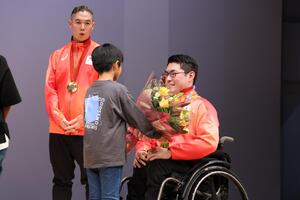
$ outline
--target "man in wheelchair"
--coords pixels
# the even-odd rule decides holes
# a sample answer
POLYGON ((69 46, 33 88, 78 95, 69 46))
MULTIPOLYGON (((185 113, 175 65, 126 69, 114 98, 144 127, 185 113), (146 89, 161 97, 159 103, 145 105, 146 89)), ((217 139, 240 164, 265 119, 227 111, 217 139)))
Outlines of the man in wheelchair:
POLYGON ((156 142, 155 148, 153 148, 153 141, 141 140, 136 143, 136 153, 133 165, 134 166, 133 175, 128 184, 128 191, 127 200, 156 200, 158 196, 161 184, 168 177, 173 174, 185 174, 195 165, 198 160, 216 151, 219 141, 219 124, 216 110, 210 102, 197 94, 193 87, 197 77, 198 65, 194 59, 187 55, 174 55, 169 57, 167 67, 163 75, 163 79, 166 85, 173 95, 181 92, 192 97, 189 104, 190 114, 189 130, 187 134, 174 134, 168 133, 168 130, 164 130, 164 136, 169 135, 169 143, 168 148, 161 147, 159 139, 156 142))

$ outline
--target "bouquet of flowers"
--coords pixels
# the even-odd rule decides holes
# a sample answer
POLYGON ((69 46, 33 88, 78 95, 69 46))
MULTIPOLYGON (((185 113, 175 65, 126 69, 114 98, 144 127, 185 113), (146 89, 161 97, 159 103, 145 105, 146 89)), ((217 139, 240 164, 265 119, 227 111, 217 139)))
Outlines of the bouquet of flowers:
MULTIPOLYGON (((151 73, 141 94, 138 96, 136 104, 143 112, 149 121, 153 124, 154 128, 161 132, 165 136, 166 131, 169 137, 171 133, 172 134, 185 134, 189 132, 188 126, 189 126, 190 107, 189 104, 192 97, 192 93, 186 96, 182 93, 178 93, 174 95, 171 94, 169 90, 164 84, 161 80, 156 79, 153 73, 151 73)), ((127 147, 129 151, 132 148, 138 139, 150 139, 145 136, 141 134, 133 129, 130 130, 132 131, 128 131, 127 140, 127 147)), ((166 137, 160 138, 161 146, 167 148, 169 144, 166 137)))
POLYGON ((154 123, 156 128, 158 127, 159 131, 169 130, 170 132, 170 127, 173 133, 188 133, 188 129, 190 112, 190 106, 188 106, 191 97, 186 96, 182 93, 178 93, 174 95, 170 94, 169 90, 162 81, 155 79, 153 74, 151 74, 142 92, 139 96, 137 100, 137 106, 143 111, 147 118, 150 122, 154 123))

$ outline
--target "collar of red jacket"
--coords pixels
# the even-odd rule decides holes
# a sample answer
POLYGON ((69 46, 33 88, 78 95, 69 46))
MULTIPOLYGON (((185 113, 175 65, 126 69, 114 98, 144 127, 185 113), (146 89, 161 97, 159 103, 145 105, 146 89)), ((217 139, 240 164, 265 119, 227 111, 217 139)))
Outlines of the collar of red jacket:
POLYGON ((187 94, 191 92, 194 88, 194 86, 192 86, 187 88, 186 88, 180 91, 181 92, 185 94, 187 94))
POLYGON ((88 47, 91 43, 91 39, 90 37, 86 40, 82 42, 76 42, 73 38, 72 36, 71 40, 72 44, 72 48, 75 49, 79 49, 83 48, 83 49, 88 47))

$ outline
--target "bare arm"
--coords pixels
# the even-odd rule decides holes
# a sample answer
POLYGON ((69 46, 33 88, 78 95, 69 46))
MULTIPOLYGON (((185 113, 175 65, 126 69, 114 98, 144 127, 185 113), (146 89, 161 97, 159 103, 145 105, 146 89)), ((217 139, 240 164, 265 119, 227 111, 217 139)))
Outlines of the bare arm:
POLYGON ((4 107, 3 110, 3 114, 4 120, 6 120, 11 107, 12 106, 6 106, 8 107, 4 107))

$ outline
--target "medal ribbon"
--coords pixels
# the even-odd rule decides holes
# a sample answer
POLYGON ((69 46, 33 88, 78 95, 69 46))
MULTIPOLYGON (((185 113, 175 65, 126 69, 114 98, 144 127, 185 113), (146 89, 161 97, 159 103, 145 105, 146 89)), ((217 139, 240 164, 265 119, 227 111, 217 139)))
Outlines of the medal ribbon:
POLYGON ((182 102, 190 102, 191 99, 193 99, 198 96, 197 92, 195 91, 193 85, 192 87, 186 88, 180 91, 181 92, 184 94, 184 101, 182 102))
POLYGON ((84 59, 85 58, 88 51, 89 47, 91 43, 91 39, 90 38, 86 40, 83 45, 84 49, 77 64, 76 68, 74 68, 74 57, 73 53, 75 50, 76 43, 73 39, 72 42, 70 54, 70 80, 71 82, 75 82, 76 81, 79 70, 80 67, 84 59))

